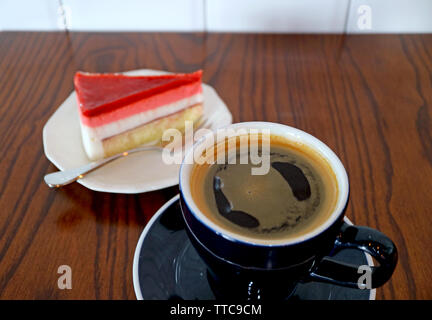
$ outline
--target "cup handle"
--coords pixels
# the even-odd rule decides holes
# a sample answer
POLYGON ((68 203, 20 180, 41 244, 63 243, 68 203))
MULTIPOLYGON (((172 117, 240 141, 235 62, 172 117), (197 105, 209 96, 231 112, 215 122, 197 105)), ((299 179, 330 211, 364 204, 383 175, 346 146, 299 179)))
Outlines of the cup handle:
POLYGON ((327 256, 323 257, 321 261, 312 269, 309 280, 329 283, 348 287, 359 288, 376 288, 382 285, 389 280, 396 266, 398 258, 397 249, 394 243, 386 236, 377 230, 367 227, 350 225, 344 222, 336 239, 332 252, 327 256), (335 254, 344 249, 356 249, 368 253, 378 261, 379 265, 367 268, 356 265, 344 263, 331 258, 335 254), (367 271, 370 276, 369 282, 361 275, 366 275, 367 271))

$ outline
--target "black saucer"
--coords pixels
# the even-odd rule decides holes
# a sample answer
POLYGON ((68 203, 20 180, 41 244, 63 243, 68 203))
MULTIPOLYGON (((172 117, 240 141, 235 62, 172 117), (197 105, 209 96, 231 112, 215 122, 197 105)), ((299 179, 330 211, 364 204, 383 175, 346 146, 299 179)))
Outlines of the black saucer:
MULTIPOLYGON (((165 204, 153 217, 146 226, 139 240, 135 253, 133 269, 133 277, 135 293, 138 299, 150 299, 165 300, 169 299, 200 300, 211 300, 215 299, 207 278, 207 269, 203 262, 196 252, 186 235, 179 205, 179 196, 176 196, 165 204)), ((305 300, 367 300, 375 298, 375 290, 364 290, 348 288, 316 282, 299 283, 290 299, 305 300)), ((362 265, 372 265, 371 259, 367 259, 364 253, 348 249, 339 253, 334 257, 341 261, 362 265)))

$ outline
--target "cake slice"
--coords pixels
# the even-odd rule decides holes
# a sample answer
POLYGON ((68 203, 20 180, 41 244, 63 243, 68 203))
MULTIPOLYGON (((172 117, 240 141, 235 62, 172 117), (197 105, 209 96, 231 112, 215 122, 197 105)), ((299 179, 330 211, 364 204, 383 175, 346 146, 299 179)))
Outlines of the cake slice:
POLYGON ((201 80, 202 70, 187 74, 173 74, 154 76, 131 76, 120 74, 108 74, 77 72, 74 78, 74 83, 78 102, 82 136, 84 148, 90 160, 94 160, 113 155, 161 138, 164 131, 170 128, 183 130, 186 121, 197 121, 203 113, 203 98, 201 80))

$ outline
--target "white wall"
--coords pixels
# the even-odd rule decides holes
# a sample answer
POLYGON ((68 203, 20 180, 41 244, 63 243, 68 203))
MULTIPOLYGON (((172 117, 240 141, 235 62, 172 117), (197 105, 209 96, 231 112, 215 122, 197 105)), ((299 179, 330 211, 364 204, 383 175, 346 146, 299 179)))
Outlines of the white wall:
POLYGON ((61 30, 65 28, 75 31, 194 31, 227 32, 337 33, 347 32, 352 33, 403 33, 432 32, 432 0, 0 0, 0 30, 61 30))
POLYGON ((387 33, 428 33, 432 32, 432 0, 351 0, 351 9, 349 13, 349 23, 347 27, 347 32, 364 32, 387 33), (362 30, 357 26, 360 14, 358 12, 362 5, 366 5, 370 7, 372 20, 372 28, 369 30, 362 30))
POLYGON ((261 0, 208 0, 207 4, 208 29, 213 31, 230 32, 228 31, 248 32, 343 32, 346 14, 349 1, 333 0, 302 0, 298 1, 292 0, 273 0, 269 1, 261 0))

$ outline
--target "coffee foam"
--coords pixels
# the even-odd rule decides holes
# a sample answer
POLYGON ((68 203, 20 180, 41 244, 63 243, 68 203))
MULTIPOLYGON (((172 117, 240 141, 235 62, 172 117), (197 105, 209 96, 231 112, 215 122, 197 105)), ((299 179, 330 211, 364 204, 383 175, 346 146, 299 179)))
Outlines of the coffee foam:
MULTIPOLYGON (((260 243, 273 244, 275 241, 286 240, 304 235, 311 232, 319 227, 329 219, 336 205, 338 194, 338 187, 336 177, 332 170, 330 165, 326 159, 316 150, 302 143, 291 141, 284 137, 271 134, 270 140, 272 148, 276 147, 288 149, 290 151, 306 158, 313 163, 313 167, 317 169, 319 175, 325 181, 326 189, 332 193, 331 196, 326 196, 323 205, 323 211, 313 219, 303 226, 293 234, 285 233, 279 238, 275 238, 267 239, 268 235, 264 234, 246 234, 239 229, 222 222, 215 213, 215 207, 208 204, 206 198, 206 191, 204 187, 205 180, 213 164, 209 163, 194 166, 192 170, 190 182, 191 194, 195 203, 202 213, 213 223, 217 225, 221 228, 235 234, 240 234, 252 242, 259 241, 260 243)), ((224 141, 214 144, 211 148, 207 149, 207 156, 212 154, 217 156, 218 150, 224 150, 226 154, 237 154, 228 148, 239 148, 241 141, 258 142, 260 141, 261 137, 258 133, 257 135, 243 135, 239 137, 233 137, 230 139, 235 139, 236 143, 227 143, 224 141), (220 148, 222 144, 225 148, 220 148)))

